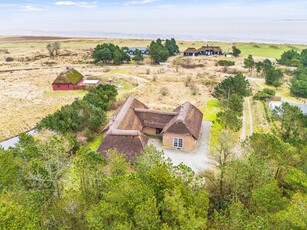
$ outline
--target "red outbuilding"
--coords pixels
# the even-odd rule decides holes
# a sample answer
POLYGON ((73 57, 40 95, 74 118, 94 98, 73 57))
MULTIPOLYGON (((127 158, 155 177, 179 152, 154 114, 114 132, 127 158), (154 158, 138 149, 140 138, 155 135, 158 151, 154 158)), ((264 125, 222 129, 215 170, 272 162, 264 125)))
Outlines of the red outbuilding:
POLYGON ((65 70, 60 73, 52 84, 53 90, 72 90, 79 89, 83 87, 83 75, 74 69, 70 67, 67 67, 65 70))

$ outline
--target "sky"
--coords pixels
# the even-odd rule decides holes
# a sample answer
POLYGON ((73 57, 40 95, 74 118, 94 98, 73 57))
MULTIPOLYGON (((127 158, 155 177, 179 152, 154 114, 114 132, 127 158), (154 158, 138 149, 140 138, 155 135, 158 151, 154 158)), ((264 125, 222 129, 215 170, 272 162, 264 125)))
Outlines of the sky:
POLYGON ((0 0, 0 34, 45 35, 84 36, 127 36, 131 37, 150 36, 177 36, 182 39, 233 40, 247 40, 289 41, 303 43, 307 43, 307 0, 187 0, 124 0, 74 1, 40 0, 36 1, 30 0, 0 0))

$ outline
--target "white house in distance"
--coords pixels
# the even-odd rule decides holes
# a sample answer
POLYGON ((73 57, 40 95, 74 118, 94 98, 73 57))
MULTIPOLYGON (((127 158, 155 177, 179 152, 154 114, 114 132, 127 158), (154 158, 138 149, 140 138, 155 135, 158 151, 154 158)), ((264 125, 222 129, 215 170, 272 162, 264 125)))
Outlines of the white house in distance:
MULTIPOLYGON (((289 105, 293 106, 297 106, 302 111, 303 115, 307 116, 307 104, 300 104, 288 102, 289 105)), ((279 101, 270 101, 269 103, 269 107, 271 111, 279 107, 281 107, 282 103, 286 103, 287 102, 279 101)))

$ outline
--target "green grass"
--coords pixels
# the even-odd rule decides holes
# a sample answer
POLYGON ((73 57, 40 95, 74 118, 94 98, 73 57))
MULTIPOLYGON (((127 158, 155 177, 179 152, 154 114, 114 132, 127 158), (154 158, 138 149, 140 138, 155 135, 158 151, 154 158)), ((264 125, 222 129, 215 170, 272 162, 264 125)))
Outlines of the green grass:
POLYGON ((218 139, 218 134, 222 127, 219 123, 215 122, 216 118, 216 114, 222 109, 219 106, 219 101, 215 99, 212 99, 208 101, 207 106, 201 109, 201 111, 203 114, 204 115, 203 120, 210 121, 212 122, 212 126, 210 136, 210 151, 213 150, 214 146, 216 146, 218 142, 217 137, 218 139))
POLYGON ((209 100, 206 107, 202 108, 201 111, 203 114, 203 120, 212 121, 216 120, 216 114, 221 110, 219 106, 219 101, 215 99, 211 99, 213 100, 209 100))
POLYGON ((96 138, 87 145, 87 147, 94 151, 96 151, 104 138, 104 135, 99 134, 96 138))
POLYGON ((303 50, 301 49, 306 49, 307 47, 306 45, 297 45, 277 44, 272 45, 274 44, 248 43, 237 43, 237 47, 241 50, 241 56, 247 56, 250 54, 254 56, 264 57, 269 58, 280 58, 281 54, 285 51, 292 49, 299 51, 303 50))

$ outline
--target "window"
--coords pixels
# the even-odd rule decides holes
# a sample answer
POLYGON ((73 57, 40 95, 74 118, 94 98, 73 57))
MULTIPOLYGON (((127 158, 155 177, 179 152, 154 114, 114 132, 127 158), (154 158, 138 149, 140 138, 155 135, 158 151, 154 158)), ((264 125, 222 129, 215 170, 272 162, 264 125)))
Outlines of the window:
POLYGON ((70 88, 70 85, 66 85, 66 88, 70 88))
POLYGON ((57 88, 60 88, 62 86, 58 85, 57 84, 57 88))
POLYGON ((174 138, 174 144, 173 142, 174 147, 181 148, 183 147, 183 139, 181 138, 174 138))

